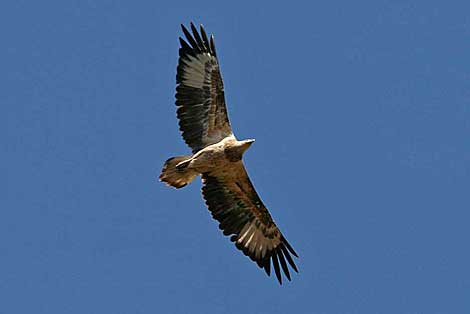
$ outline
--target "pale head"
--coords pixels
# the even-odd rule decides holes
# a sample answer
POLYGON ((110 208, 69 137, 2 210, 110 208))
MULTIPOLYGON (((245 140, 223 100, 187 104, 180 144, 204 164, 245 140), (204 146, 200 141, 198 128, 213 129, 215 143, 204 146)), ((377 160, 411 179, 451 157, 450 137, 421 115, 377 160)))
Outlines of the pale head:
POLYGON ((227 157, 230 161, 237 161, 242 159, 242 156, 248 148, 252 145, 255 140, 253 139, 249 139, 245 140, 232 142, 234 144, 228 145, 225 149, 225 153, 227 157))
POLYGON ((242 147, 242 151, 245 152, 255 141, 255 139, 248 139, 246 140, 238 141, 239 145, 242 147))

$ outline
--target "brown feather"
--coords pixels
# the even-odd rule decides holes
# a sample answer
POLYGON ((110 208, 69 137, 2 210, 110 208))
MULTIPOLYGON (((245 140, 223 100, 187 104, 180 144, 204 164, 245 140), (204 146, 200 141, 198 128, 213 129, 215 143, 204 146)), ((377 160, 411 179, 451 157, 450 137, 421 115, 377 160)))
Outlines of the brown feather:
POLYGON ((207 146, 216 143, 232 134, 225 102, 223 82, 213 43, 207 39, 207 34, 201 31, 202 38, 193 24, 191 24, 192 35, 182 24, 182 29, 187 41, 180 38, 181 46, 176 78, 177 84, 176 95, 177 115, 180 121, 179 126, 185 141, 192 149, 194 153, 207 146))
POLYGON ((292 249, 275 224, 269 212, 259 197, 250 180, 242 161, 231 163, 229 171, 216 170, 210 173, 205 173, 202 177, 204 185, 202 189, 203 195, 214 219, 219 221, 219 226, 225 235, 232 235, 230 239, 236 247, 265 270, 268 275, 270 274, 270 264, 272 259, 277 279, 282 284, 281 269, 288 280, 291 280, 288 264, 297 272, 297 268, 286 247, 292 249), (265 253, 261 254, 260 249, 265 253))

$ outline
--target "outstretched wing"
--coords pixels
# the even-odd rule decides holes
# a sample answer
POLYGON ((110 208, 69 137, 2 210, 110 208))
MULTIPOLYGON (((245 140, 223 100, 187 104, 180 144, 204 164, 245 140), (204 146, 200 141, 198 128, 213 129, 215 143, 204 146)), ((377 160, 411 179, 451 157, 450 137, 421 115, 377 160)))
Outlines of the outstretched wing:
POLYGON ((214 39, 212 35, 209 40, 203 26, 200 27, 201 36, 191 22, 192 35, 182 24, 182 29, 187 41, 180 37, 179 57, 176 80, 177 80, 176 95, 177 114, 182 135, 185 141, 192 149, 194 153, 207 146, 215 143, 232 134, 224 98, 224 88, 215 49, 214 39))
POLYGON ((203 185, 202 192, 213 218, 220 222, 219 227, 225 235, 232 235, 230 239, 246 255, 254 261, 270 275, 271 260, 278 280, 282 284, 280 265, 286 277, 290 280, 290 275, 287 263, 297 272, 297 268, 290 254, 299 257, 277 227, 267 209, 256 192, 249 178, 242 162, 235 164, 235 168, 229 172, 207 173, 202 175, 203 185))

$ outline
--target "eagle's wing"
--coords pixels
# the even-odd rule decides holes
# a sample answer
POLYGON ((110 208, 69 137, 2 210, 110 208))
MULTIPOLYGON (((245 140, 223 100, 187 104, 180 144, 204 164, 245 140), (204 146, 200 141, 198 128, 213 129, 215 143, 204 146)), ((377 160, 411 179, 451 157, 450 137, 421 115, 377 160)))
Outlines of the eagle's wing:
POLYGON ((286 277, 290 280, 290 275, 286 260, 297 273, 297 268, 290 254, 299 257, 281 233, 255 190, 241 161, 234 165, 235 169, 228 172, 210 172, 202 175, 203 185, 202 192, 212 216, 220 223, 219 227, 225 235, 232 235, 230 239, 246 255, 254 261, 270 275, 271 259, 278 280, 282 284, 280 264, 286 277))
POLYGON ((194 153, 207 146, 218 142, 224 138, 232 135, 224 98, 224 88, 215 49, 214 40, 212 34, 209 40, 203 26, 200 27, 201 36, 191 22, 191 28, 193 35, 181 24, 187 42, 180 37, 179 57, 176 80, 177 80, 176 96, 177 114, 182 135, 185 141, 192 149, 194 153))

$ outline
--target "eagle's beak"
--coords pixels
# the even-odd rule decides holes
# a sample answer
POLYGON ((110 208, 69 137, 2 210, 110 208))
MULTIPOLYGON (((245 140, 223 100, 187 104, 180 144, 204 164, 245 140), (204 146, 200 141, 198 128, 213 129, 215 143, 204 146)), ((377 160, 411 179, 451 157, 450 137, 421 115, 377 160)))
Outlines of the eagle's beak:
POLYGON ((247 139, 249 140, 245 140, 241 141, 241 143, 242 151, 245 152, 251 145, 255 140, 253 139, 247 139))

